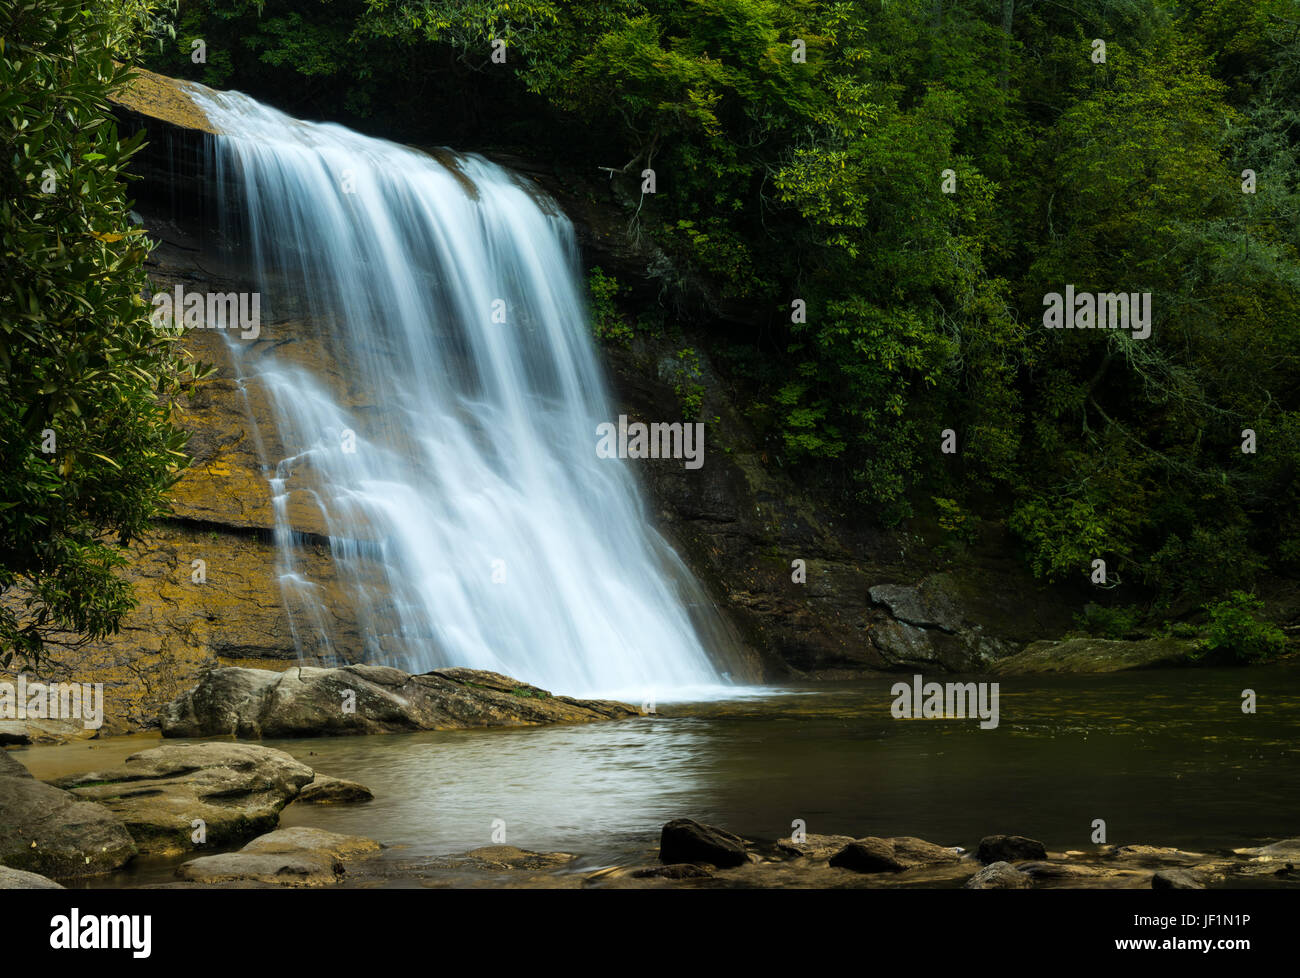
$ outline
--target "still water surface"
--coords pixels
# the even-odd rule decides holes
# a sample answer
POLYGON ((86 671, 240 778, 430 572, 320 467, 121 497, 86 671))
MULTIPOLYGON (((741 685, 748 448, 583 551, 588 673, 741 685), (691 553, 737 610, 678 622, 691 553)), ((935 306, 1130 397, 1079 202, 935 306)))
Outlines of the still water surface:
MULTIPOLYGON (((664 716, 578 726, 270 741, 325 774, 361 781, 375 792, 374 802, 345 806, 291 805, 282 816, 282 825, 306 825, 367 836, 396 847, 385 857, 406 861, 448 855, 491 843, 493 819, 506 821, 506 842, 528 849, 577 853, 579 870, 624 861, 654 848, 660 825, 673 817, 690 816, 756 839, 789 836, 792 819, 804 819, 808 832, 856 835, 916 835, 942 844, 973 847, 985 833, 1020 833, 1040 839, 1051 849, 1088 849, 1094 818, 1106 819, 1109 842, 1223 849, 1300 835, 1300 667, 1293 664, 1250 669, 1154 671, 1097 676, 1003 677, 998 729, 980 730, 977 721, 894 720, 890 713, 892 677, 853 683, 785 688, 734 702, 663 706, 664 716), (1242 691, 1250 687, 1259 696, 1256 715, 1242 714, 1242 691)), ((18 755, 38 777, 111 766, 135 750, 159 742, 123 737, 98 744, 29 749, 18 755)), ((175 863, 145 862, 129 873, 94 885, 163 881, 175 863)))

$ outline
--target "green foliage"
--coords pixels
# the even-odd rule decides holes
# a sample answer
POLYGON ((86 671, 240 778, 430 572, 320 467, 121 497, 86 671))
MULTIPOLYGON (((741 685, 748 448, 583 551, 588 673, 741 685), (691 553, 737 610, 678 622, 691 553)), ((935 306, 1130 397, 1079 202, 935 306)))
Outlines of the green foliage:
POLYGON ((1204 606, 1209 616, 1209 631, 1203 645, 1204 651, 1225 653, 1237 662, 1246 663, 1261 662, 1281 654, 1286 648, 1285 634, 1273 624, 1260 620, 1257 613, 1264 607, 1261 600, 1246 592, 1234 591, 1228 599, 1204 606))
POLYGON ((1134 633, 1143 617, 1141 609, 1136 606, 1106 607, 1091 603, 1085 606, 1082 614, 1076 616, 1076 623, 1078 627, 1089 634, 1103 638, 1116 640, 1125 638, 1134 633))
POLYGON ((693 421, 697 419, 702 406, 705 392, 698 352, 694 348, 688 347, 678 351, 676 355, 677 361, 673 384, 673 390, 680 404, 682 418, 686 421, 693 421))
POLYGON ((50 644, 60 646, 114 633, 131 602, 128 584, 114 572, 126 562, 126 548, 163 509, 164 495, 188 460, 182 451, 187 436, 173 424, 172 398, 198 369, 184 365, 174 349, 175 331, 151 324, 142 292, 148 287, 143 264, 151 245, 131 220, 122 173, 141 139, 120 140, 109 114, 107 96, 129 78, 129 70, 116 62, 152 23, 152 6, 141 2, 85 4, 73 0, 0 6, 0 309, 0 582, 0 666, 20 657, 35 663, 50 644))
POLYGON ((598 265, 590 270, 588 278, 588 292, 593 333, 598 340, 612 343, 625 347, 630 346, 634 333, 619 310, 616 300, 622 288, 615 277, 606 275, 598 265))
POLYGON ((946 497, 931 497, 937 511, 939 528, 961 545, 971 545, 975 540, 977 535, 976 526, 978 519, 965 511, 958 501, 946 497))

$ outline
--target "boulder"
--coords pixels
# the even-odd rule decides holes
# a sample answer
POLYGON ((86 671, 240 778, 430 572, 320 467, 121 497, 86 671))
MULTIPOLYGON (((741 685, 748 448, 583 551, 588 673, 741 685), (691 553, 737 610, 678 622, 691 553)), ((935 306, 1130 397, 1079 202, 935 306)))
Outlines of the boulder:
POLYGON ((1012 835, 993 835, 982 838, 975 856, 981 863, 988 864, 999 862, 1015 862, 1029 860, 1041 860, 1046 858, 1046 850, 1042 843, 1025 837, 1012 835))
POLYGON ((351 734, 588 722, 639 716, 639 709, 628 704, 555 696, 544 690, 492 672, 458 668, 443 669, 416 676, 385 666, 354 665, 338 668, 295 667, 281 672, 230 667, 211 670, 196 686, 168 704, 161 717, 164 737, 234 736, 245 739, 351 734))
POLYGON ((1018 870, 1008 862, 998 861, 984 867, 967 881, 963 888, 974 889, 1020 889, 1032 887, 1032 877, 1018 870))
POLYGON ((665 864, 688 863, 704 863, 723 868, 738 866, 749 862, 749 857, 744 840, 719 828, 700 823, 688 818, 679 818, 665 824, 661 832, 660 861, 665 864))
POLYGON ((895 837, 889 838, 865 837, 851 842, 829 859, 829 865, 864 873, 898 872, 919 867, 960 862, 960 856, 952 849, 937 845, 915 837, 895 837))
POLYGON ((0 889, 65 889, 60 884, 44 876, 16 869, 0 866, 0 889))
POLYGON ((295 800, 299 803, 324 804, 357 803, 373 800, 373 792, 363 785, 350 781, 317 774, 314 781, 303 787, 295 800))
POLYGON ((314 772, 285 752, 250 744, 209 743, 196 745, 166 745, 130 755, 121 768, 72 776, 54 782, 82 799, 100 803, 122 818, 142 852, 174 854, 191 850, 195 820, 202 820, 206 845, 230 845, 275 828, 280 812, 314 776, 314 772))
POLYGON ((109 872, 127 863, 137 854, 137 848, 123 822, 104 806, 85 801, 65 791, 34 779, 24 766, 0 749, 0 864, 14 869, 60 877, 86 876, 109 872))
POLYGON ((212 855, 191 860, 177 868, 177 876, 185 881, 214 884, 241 882, 256 882, 274 885, 307 886, 328 885, 339 881, 345 873, 344 861, 374 854, 382 848, 377 842, 363 837, 344 835, 314 828, 295 827, 273 831, 252 840, 238 852, 212 855))

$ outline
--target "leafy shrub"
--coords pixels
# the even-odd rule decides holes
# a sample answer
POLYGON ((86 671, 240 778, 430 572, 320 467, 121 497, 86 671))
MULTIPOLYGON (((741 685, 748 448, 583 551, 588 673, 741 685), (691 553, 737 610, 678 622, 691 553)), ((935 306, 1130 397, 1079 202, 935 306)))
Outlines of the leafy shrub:
POLYGON ((1248 593, 1235 590, 1229 599, 1205 605, 1205 609, 1209 615, 1209 633, 1203 644, 1205 652, 1226 653, 1237 662, 1246 663, 1261 662, 1278 655, 1287 647, 1284 633, 1273 624, 1260 620, 1256 613, 1263 609, 1263 601, 1248 593))

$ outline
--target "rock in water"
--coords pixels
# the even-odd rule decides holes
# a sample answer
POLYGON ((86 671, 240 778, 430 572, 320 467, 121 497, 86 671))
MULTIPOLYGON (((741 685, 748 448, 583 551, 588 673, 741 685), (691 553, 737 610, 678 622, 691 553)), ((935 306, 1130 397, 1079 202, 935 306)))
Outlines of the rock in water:
POLYGON ((301 886, 318 886, 337 883, 346 871, 340 860, 305 853, 255 854, 237 852, 201 857, 185 863, 177 869, 176 874, 180 879, 197 883, 216 884, 248 881, 278 885, 301 886))
POLYGON ((83 800, 65 791, 34 779, 24 766, 0 749, 0 864, 19 870, 59 877, 85 876, 109 872, 127 863, 137 854, 137 848, 123 822, 106 807, 83 800))
POLYGON ((323 804, 338 804, 363 802, 373 800, 374 796, 370 789, 358 783, 317 774, 314 781, 304 786, 295 800, 300 803, 323 804))
POLYGON ((1032 887, 1032 877, 1018 870, 1008 862, 996 862, 984 867, 966 882, 963 888, 974 889, 1016 889, 1032 887))
POLYGON ((993 835, 982 838, 977 851, 977 858, 981 863, 988 864, 999 862, 1014 862, 1030 860, 1041 860, 1046 858, 1046 850, 1042 843, 1025 837, 1012 835, 993 835))
POLYGON ((210 671, 197 686, 166 705, 161 718, 164 737, 235 736, 244 739, 373 733, 586 722, 639 716, 638 709, 628 704, 559 696, 496 673, 451 667, 416 676, 385 666, 353 665, 334 669, 294 667, 282 672, 229 667, 210 671))
POLYGON ((211 743, 196 745, 166 745, 130 755, 121 769, 70 776, 55 782, 83 800, 99 802, 121 818, 143 853, 181 853, 194 848, 195 821, 201 819, 205 845, 218 846, 238 842, 276 827, 280 811, 314 778, 314 772, 285 752, 250 744, 211 743))
POLYGON ((738 866, 747 863, 749 859, 744 840, 721 829, 700 823, 688 818, 679 818, 665 824, 661 833, 660 861, 665 864, 686 863, 706 863, 722 868, 738 866))
POLYGON ((913 837, 896 837, 888 838, 866 837, 851 842, 829 859, 829 865, 862 873, 896 872, 919 867, 959 862, 960 856, 951 849, 913 837))
POLYGON ((305 827, 295 827, 275 831, 254 839, 237 852, 202 857, 189 861, 177 869, 177 876, 184 880, 202 883, 258 882, 276 885, 305 886, 327 885, 337 882, 345 873, 344 861, 377 853, 381 847, 374 840, 305 827))

